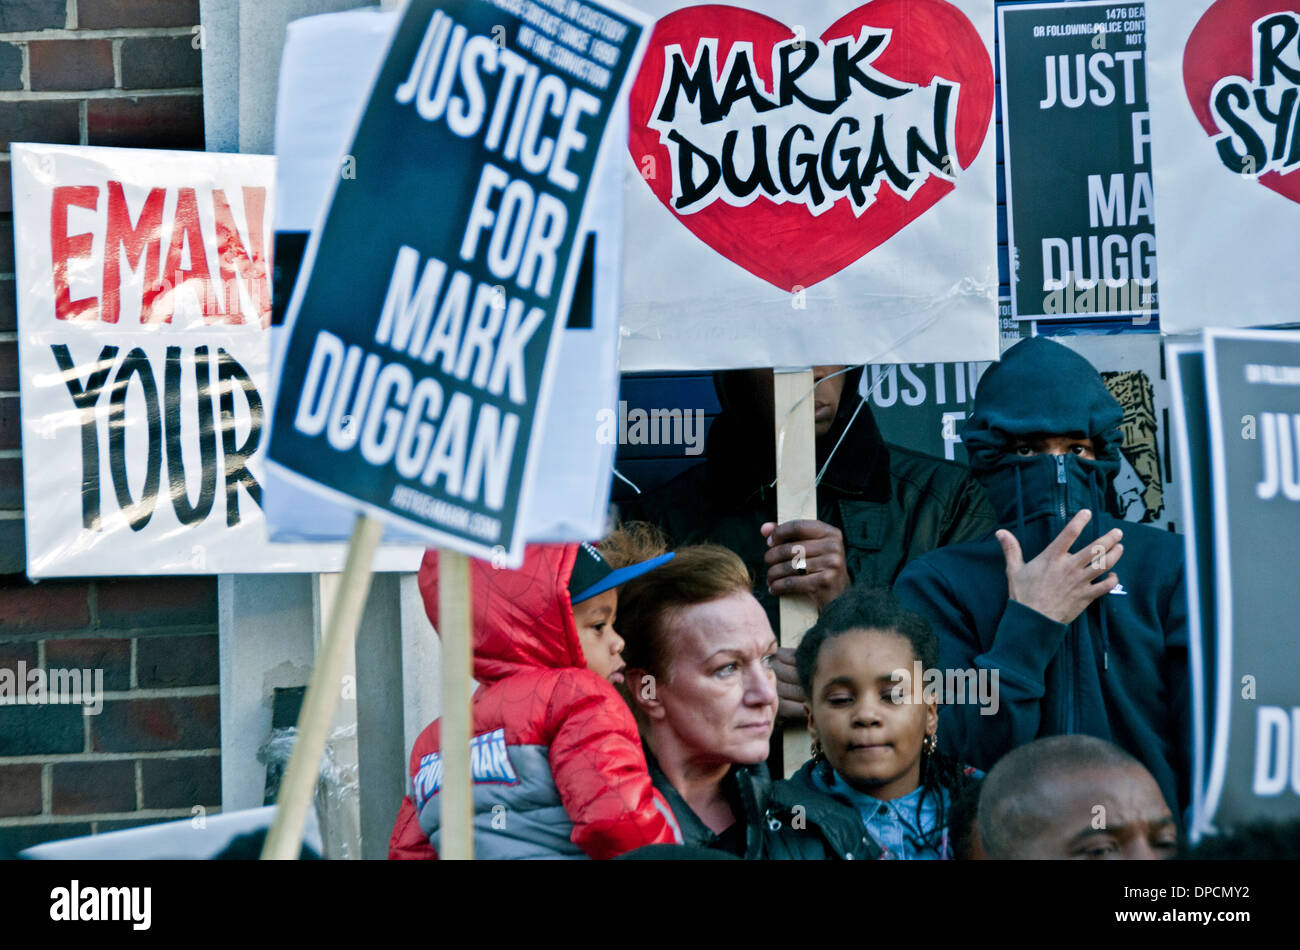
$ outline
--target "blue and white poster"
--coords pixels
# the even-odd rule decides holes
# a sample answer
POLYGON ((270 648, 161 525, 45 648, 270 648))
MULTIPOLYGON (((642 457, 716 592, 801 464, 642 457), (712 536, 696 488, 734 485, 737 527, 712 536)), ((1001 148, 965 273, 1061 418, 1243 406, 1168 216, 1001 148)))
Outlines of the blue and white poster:
POLYGON ((324 222, 313 232, 289 309, 269 454, 278 472, 338 504, 382 518, 426 542, 516 565, 522 556, 523 518, 538 457, 538 419, 545 415, 554 369, 554 344, 566 322, 591 311, 579 274, 596 266, 588 192, 601 151, 623 146, 605 133, 644 43, 645 17, 617 4, 470 3, 412 2, 397 29, 348 153, 358 168, 384 169, 335 188, 324 222))

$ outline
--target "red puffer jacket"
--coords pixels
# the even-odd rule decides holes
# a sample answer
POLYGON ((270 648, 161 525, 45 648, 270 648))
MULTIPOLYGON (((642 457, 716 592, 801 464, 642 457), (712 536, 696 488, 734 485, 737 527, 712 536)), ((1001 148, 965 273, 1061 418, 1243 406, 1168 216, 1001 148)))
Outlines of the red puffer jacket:
MULTIPOLYGON (((475 677, 480 685, 474 695, 471 769, 473 776, 475 858, 610 858, 646 844, 681 842, 670 808, 652 786, 634 720, 628 708, 609 681, 586 669, 567 588, 578 545, 529 545, 520 570, 498 570, 482 560, 471 560, 475 677)), ((439 722, 435 721, 417 739, 411 757, 412 794, 404 798, 390 842, 389 859, 437 858, 442 765, 439 754, 439 722)), ((420 569, 419 583, 429 617, 438 617, 437 553, 429 551, 420 569)))

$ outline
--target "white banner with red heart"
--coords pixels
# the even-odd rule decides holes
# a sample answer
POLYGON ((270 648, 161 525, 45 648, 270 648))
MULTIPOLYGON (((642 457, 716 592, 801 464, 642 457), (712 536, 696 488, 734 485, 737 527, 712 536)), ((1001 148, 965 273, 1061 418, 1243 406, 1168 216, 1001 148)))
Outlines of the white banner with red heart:
POLYGON ((1207 326, 1252 326, 1300 321, 1300 70, 1300 0, 1146 0, 1147 54, 1161 298, 1160 321, 1164 332, 1191 332, 1207 326))
POLYGON ((659 17, 630 99, 629 169, 624 254, 622 370, 626 371, 996 359, 997 355, 997 267, 992 0, 797 0, 748 2, 745 7, 642 0, 637 5, 659 17))

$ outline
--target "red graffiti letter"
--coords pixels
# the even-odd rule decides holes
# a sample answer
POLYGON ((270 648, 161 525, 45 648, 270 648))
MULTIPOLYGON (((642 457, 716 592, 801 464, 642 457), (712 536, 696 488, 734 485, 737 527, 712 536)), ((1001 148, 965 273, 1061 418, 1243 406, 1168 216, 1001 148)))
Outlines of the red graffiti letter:
POLYGON ((264 251, 263 228, 266 193, 265 187, 243 187, 245 217, 249 235, 249 248, 245 247, 240 238, 231 210, 223 192, 219 189, 214 190, 213 198, 223 302, 229 323, 243 323, 238 288, 235 282, 236 271, 250 293, 258 312, 258 317, 263 329, 269 326, 271 305, 268 270, 264 251))
POLYGON ((107 224, 104 265, 102 319, 112 324, 118 321, 120 306, 120 250, 125 251, 127 269, 136 270, 144 257, 143 297, 140 321, 146 322, 158 281, 161 255, 161 225, 165 191, 161 188, 153 188, 146 199, 136 225, 132 226, 121 182, 109 181, 107 191, 107 224))
POLYGON ((56 318, 62 320, 72 319, 88 311, 92 320, 98 318, 97 298, 91 296, 72 301, 68 276, 68 266, 71 259, 89 257, 94 237, 88 232, 69 236, 67 229, 68 207, 77 207, 97 211, 98 191, 97 186, 56 186, 53 190, 51 210, 51 242, 56 318))
POLYGON ((162 300, 151 308, 150 321, 170 322, 175 311, 175 295, 182 285, 191 280, 198 281, 197 293, 206 317, 209 311, 207 303, 210 298, 210 276, 197 209, 195 188, 179 188, 174 225, 164 267, 164 279, 170 279, 171 287, 162 300), (182 254, 188 244, 190 270, 180 270, 182 254))

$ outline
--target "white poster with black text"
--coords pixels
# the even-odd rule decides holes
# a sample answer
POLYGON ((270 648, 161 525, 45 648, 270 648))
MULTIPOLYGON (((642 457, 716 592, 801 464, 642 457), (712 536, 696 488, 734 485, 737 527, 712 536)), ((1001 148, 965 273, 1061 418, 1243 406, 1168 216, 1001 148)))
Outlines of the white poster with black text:
POLYGON ((643 6, 659 18, 630 96, 621 365, 624 372, 884 362, 947 362, 995 359, 998 349, 992 0, 876 0, 861 4, 848 0, 755 1, 742 6, 649 0, 643 6))

